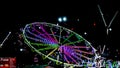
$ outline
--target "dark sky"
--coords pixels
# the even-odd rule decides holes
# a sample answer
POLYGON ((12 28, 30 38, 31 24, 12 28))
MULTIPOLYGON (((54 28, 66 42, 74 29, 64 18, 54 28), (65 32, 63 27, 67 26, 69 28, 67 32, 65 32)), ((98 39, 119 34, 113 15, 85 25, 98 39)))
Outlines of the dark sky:
MULTIPOLYGON (((113 16, 116 11, 120 9, 119 8, 117 0, 93 0, 91 1, 83 0, 81 1, 75 1, 71 2, 73 1, 68 2, 60 1, 56 2, 58 1, 51 2, 53 1, 48 2, 50 1, 44 2, 31 2, 33 3, 29 2, 28 3, 24 2, 19 2, 19 1, 14 3, 8 2, 2 5, 1 6, 1 11, 0 15, 1 19, 1 25, 8 26, 8 29, 12 27, 13 29, 14 27, 14 25, 19 24, 24 24, 36 21, 40 21, 55 22, 57 21, 57 17, 62 16, 67 16, 74 20, 75 18, 79 17, 81 20, 86 22, 87 21, 96 20, 96 18, 100 18, 100 16, 97 6, 98 4, 100 5, 102 10, 105 15, 105 19, 106 17, 108 24, 109 22, 113 16), (8 25, 9 23, 9 27, 8 25)), ((98 19, 100 20, 102 19, 98 19)))

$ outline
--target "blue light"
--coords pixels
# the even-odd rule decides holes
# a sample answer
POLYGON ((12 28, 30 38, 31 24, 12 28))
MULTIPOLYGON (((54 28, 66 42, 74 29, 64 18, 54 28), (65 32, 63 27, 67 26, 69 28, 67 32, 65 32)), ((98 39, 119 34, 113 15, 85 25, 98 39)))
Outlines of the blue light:
POLYGON ((66 22, 67 21, 67 17, 65 16, 61 17, 58 17, 58 22, 66 22))
POLYGON ((63 17, 63 21, 66 22, 67 21, 67 17, 63 17))
POLYGON ((59 22, 62 22, 62 18, 60 16, 58 19, 59 22))

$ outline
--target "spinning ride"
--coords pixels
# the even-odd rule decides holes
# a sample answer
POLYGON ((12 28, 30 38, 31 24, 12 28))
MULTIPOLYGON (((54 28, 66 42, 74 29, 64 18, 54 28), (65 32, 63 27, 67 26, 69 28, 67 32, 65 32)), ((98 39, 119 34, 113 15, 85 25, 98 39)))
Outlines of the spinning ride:
POLYGON ((54 24, 42 22, 35 22, 33 23, 27 24, 23 30, 23 36, 26 44, 35 51, 39 54, 45 57, 44 58, 44 59, 47 58, 57 63, 68 65, 77 65, 77 66, 81 63, 83 62, 81 61, 93 60, 93 59, 95 55, 95 50, 90 43, 81 36, 78 34, 68 29, 61 26, 56 25, 54 24))

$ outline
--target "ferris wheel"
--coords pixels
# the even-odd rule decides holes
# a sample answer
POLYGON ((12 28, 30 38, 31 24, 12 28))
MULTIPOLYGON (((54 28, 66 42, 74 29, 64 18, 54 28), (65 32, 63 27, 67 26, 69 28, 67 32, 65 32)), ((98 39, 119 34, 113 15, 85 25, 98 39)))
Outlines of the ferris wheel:
POLYGON ((85 39, 80 35, 73 31, 61 26, 49 23, 41 22, 35 22, 33 23, 27 24, 23 30, 23 37, 25 41, 26 44, 36 52, 41 55, 44 56, 44 59, 47 58, 52 61, 56 62, 57 63, 68 65, 74 65, 78 66, 82 61, 91 60, 93 60, 94 57, 96 53, 95 53, 96 51, 94 47, 85 39))

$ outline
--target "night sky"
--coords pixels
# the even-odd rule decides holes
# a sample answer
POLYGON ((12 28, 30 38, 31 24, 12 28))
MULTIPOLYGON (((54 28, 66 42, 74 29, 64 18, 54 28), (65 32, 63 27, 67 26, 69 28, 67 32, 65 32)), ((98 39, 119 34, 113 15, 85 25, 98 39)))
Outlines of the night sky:
MULTIPOLYGON (((1 43, 8 33, 10 31, 12 32, 10 36, 5 42, 2 49, 1 47, 0 50, 0 57, 3 56, 15 56, 19 57, 19 43, 18 45, 14 45, 14 43, 18 40, 16 32, 17 33, 21 33, 20 30, 20 28, 24 28, 26 24, 32 23, 35 22, 46 22, 56 24, 58 23, 59 25, 72 30, 82 36, 91 43, 94 47, 99 49, 98 47, 100 44, 102 48, 105 44, 106 45, 106 49, 105 51, 106 53, 110 52, 109 57, 115 59, 115 55, 118 55, 117 60, 119 56, 120 58, 120 46, 119 42, 120 34, 120 7, 118 6, 118 2, 114 0, 100 0, 98 1, 94 0, 92 1, 83 1, 68 3, 70 2, 59 2, 49 3, 44 2, 34 3, 23 3, 25 4, 20 3, 8 4, 7 3, 1 6, 0 21, 0 43, 1 43), (105 21, 106 19, 106 23, 108 26, 116 11, 119 11, 110 28, 112 29, 112 32, 111 30, 107 36, 106 32, 106 28, 103 22, 101 15, 97 6, 99 4, 104 15, 105 21), (65 22, 58 22, 58 17, 63 17, 61 16, 65 16, 67 17, 67 21, 65 22), (109 51, 106 50, 108 49, 109 51), (116 51, 117 50, 119 51, 116 51)), ((24 45, 27 47, 25 44, 24 45)), ((28 49, 29 51, 29 48, 28 49)))

